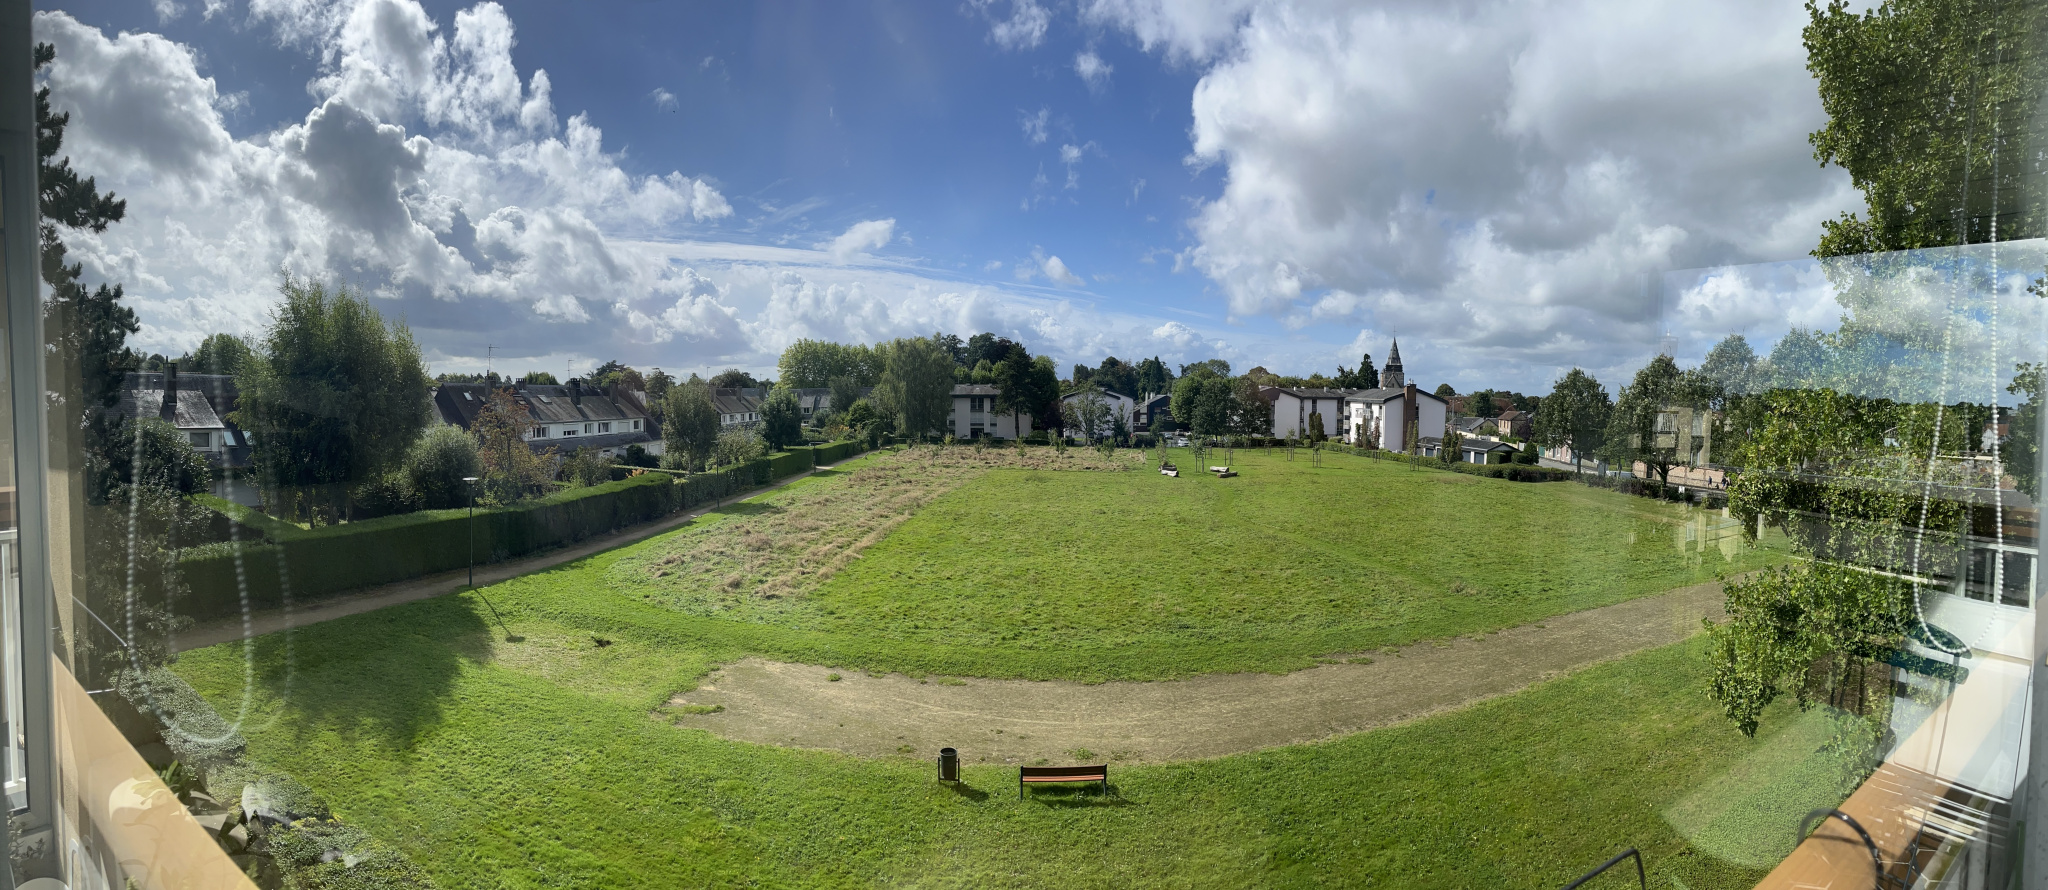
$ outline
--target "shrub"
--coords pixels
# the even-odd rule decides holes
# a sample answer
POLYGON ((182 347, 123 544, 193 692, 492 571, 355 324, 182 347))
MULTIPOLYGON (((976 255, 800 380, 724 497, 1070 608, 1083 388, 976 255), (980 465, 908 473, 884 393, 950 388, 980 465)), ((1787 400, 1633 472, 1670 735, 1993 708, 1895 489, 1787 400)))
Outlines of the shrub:
POLYGON ((573 485, 586 487, 610 480, 611 461, 599 455, 593 448, 579 448, 563 461, 558 471, 558 478, 573 485))
POLYGON ((631 444, 626 447, 623 454, 616 460, 618 464, 629 467, 653 468, 657 466, 657 458, 653 455, 649 454, 643 446, 638 444, 631 444))
POLYGON ((404 477, 422 505, 416 509, 448 509, 465 505, 470 495, 469 486, 463 479, 482 475, 475 441, 466 431, 451 425, 437 425, 428 429, 407 453, 404 463, 404 477))
POLYGON ((751 430, 735 429, 720 433, 712 447, 711 465, 723 467, 744 464, 763 455, 765 448, 760 436, 751 430))

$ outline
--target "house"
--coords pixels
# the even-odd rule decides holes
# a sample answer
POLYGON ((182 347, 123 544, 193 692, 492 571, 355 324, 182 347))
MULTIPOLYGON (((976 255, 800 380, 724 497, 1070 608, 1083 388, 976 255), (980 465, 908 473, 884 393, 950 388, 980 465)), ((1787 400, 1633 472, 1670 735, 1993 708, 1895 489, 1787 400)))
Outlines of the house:
POLYGON ((751 387, 747 388, 712 388, 711 395, 714 406, 720 413, 721 429, 746 429, 759 425, 761 405, 766 401, 767 389, 751 387))
MULTIPOLYGON (((617 457, 631 445, 640 445, 648 454, 662 454, 662 442, 652 425, 644 405, 644 396, 615 387, 601 388, 573 379, 563 385, 513 384, 509 394, 526 413, 521 438, 536 452, 555 448, 565 453, 591 447, 601 456, 617 457)), ((483 384, 442 384, 431 393, 431 402, 440 421, 469 430, 488 402, 490 391, 483 384)))
POLYGON ((1463 436, 1473 436, 1482 435, 1481 430, 1492 427, 1492 420, 1488 418, 1465 416, 1461 416, 1449 421, 1448 427, 1450 431, 1454 431, 1463 436))
POLYGON ((1345 440, 1348 444, 1407 452, 1409 431, 1414 429, 1418 446, 1426 439, 1440 440, 1448 414, 1448 402, 1444 399, 1408 383, 1399 389, 1385 387, 1353 393, 1345 398, 1346 429, 1345 440))
POLYGON ((995 402, 1001 388, 986 384, 956 384, 952 391, 952 404, 947 423, 947 430, 955 439, 966 440, 986 436, 1008 439, 1018 438, 1020 426, 1022 434, 1028 435, 1034 426, 1030 413, 996 413, 995 402))
POLYGON ((255 487, 238 479, 238 471, 251 466, 251 447, 247 434, 227 419, 237 406, 238 390, 231 375, 180 374, 174 361, 161 372, 128 372, 113 412, 122 418, 155 417, 173 424, 185 437, 188 443, 220 472, 213 484, 213 494, 252 507, 260 502, 255 487))
POLYGON ((1509 408, 1494 419, 1500 435, 1525 440, 1531 437, 1533 430, 1533 417, 1531 413, 1509 408))
MULTIPOLYGON (((1062 403, 1070 409, 1079 403, 1090 393, 1096 393, 1107 406, 1111 423, 1119 416, 1125 419, 1127 425, 1134 426, 1131 421, 1136 415, 1137 401, 1129 396, 1107 390, 1085 387, 1062 396, 1062 403)), ((1099 431, 1104 435, 1109 435, 1110 429, 1099 431)))
POLYGON ((1478 464, 1501 464, 1511 462, 1514 456, 1520 450, 1513 446, 1493 439, 1479 438, 1475 439, 1467 438, 1460 441, 1459 446, 1460 454, 1458 459, 1462 462, 1478 464))
POLYGON ((1171 421, 1171 394, 1149 394, 1138 399, 1134 411, 1133 428, 1140 430, 1150 430, 1162 416, 1171 421))
POLYGON ((1274 438, 1309 438, 1313 430, 1309 423, 1312 416, 1320 416, 1322 437, 1342 440, 1349 425, 1344 406, 1347 397, 1364 390, 1316 388, 1294 388, 1265 386, 1260 388, 1260 394, 1272 407, 1272 429, 1270 435, 1274 438))

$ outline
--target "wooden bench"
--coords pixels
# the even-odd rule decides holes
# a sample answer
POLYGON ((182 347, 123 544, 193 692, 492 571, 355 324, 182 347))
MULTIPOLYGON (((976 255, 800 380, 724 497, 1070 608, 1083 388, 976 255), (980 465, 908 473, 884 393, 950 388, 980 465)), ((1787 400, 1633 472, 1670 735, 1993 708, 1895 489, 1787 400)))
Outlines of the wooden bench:
POLYGON ((1093 766, 1047 767, 1021 766, 1019 778, 1019 801, 1025 798, 1026 784, 1054 783, 1097 782, 1104 794, 1108 794, 1107 775, 1107 764, 1093 766))
POLYGON ((1208 469, 1220 478, 1229 478, 1238 475, 1227 466, 1211 466, 1208 469))
POLYGON ((1161 474, 1177 478, 1179 472, 1175 464, 1168 462, 1160 464, 1160 470, 1161 474))

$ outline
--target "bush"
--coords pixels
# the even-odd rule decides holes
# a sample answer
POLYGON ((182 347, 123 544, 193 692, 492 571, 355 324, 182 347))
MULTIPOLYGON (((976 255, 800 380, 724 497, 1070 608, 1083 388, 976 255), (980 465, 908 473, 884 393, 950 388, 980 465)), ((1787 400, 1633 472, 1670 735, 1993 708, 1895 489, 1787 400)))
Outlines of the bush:
POLYGON ((600 456, 592 447, 579 448, 563 460, 558 472, 558 479, 576 486, 591 486, 610 480, 611 460, 600 456))
POLYGON ((643 446, 638 444, 631 444, 626 447, 623 454, 616 460, 618 464, 629 467, 652 468, 657 467, 658 459, 653 455, 649 454, 643 446))
POLYGON ((407 476, 402 471, 394 471, 358 485, 354 489, 354 516, 364 519, 414 512, 424 507, 424 500, 415 490, 407 476))
POLYGON ((722 467, 742 465, 761 456, 766 451, 761 437, 749 429, 735 429, 720 433, 712 447, 710 464, 722 467))
POLYGON ((416 509, 449 509, 465 505, 470 495, 469 484, 463 479, 482 475, 475 441, 468 432, 451 425, 438 425, 428 429, 407 453, 404 463, 404 477, 422 505, 416 509))

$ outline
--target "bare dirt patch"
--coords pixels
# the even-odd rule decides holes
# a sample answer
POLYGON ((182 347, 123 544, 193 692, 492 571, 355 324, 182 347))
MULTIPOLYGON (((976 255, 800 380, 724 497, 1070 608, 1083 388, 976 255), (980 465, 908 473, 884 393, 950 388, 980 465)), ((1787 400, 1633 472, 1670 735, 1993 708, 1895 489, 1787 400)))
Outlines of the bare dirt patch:
POLYGON ((657 714, 680 727, 700 728, 730 739, 783 746, 830 749, 866 756, 930 756, 943 746, 957 747, 969 762, 1031 763, 1088 760, 1164 761, 1208 758, 1277 746, 1299 744, 1399 723, 1467 705, 1630 653, 1683 640, 1723 614, 1720 584, 1704 584, 1491 633, 1331 658, 1332 663, 1284 675, 1228 674, 1160 682, 1087 685, 1061 681, 1019 681, 836 673, 826 667, 747 659, 711 674, 700 687, 673 697, 657 714))

